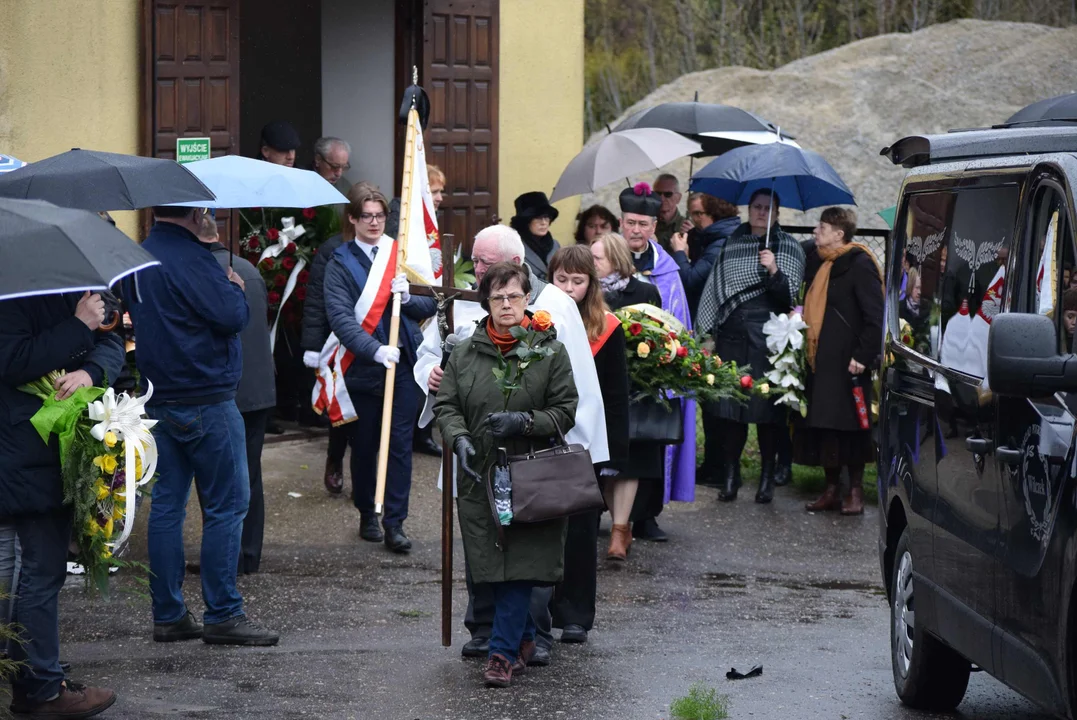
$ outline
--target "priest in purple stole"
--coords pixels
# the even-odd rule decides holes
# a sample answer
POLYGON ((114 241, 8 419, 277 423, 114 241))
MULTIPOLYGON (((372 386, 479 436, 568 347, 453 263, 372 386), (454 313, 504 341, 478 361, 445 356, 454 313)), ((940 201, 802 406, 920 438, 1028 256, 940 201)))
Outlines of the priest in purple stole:
MULTIPOLYGON (((619 198, 622 213, 621 230, 632 253, 638 279, 652 284, 660 291, 663 309, 671 313, 690 330, 693 326, 677 263, 654 239, 661 199, 645 182, 623 190, 619 198)), ((668 538, 657 524, 656 518, 664 505, 671 500, 690 502, 694 500, 696 462, 695 454, 696 402, 686 399, 682 404, 684 440, 680 445, 665 447, 664 483, 640 483, 633 511, 633 536, 639 539, 663 541, 668 538)))

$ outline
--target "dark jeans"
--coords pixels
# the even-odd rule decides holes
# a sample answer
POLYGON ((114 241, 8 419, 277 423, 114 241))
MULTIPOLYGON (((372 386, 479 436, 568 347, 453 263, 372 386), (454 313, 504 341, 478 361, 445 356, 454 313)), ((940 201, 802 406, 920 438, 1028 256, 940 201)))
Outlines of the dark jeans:
MULTIPOLYGON (((465 577, 468 594, 468 602, 465 612, 464 624, 474 638, 491 638, 494 629, 496 609, 496 600, 493 583, 474 583, 465 557, 465 577)), ((553 645, 550 603, 553 592, 553 586, 535 586, 531 592, 530 607, 530 616, 535 629, 536 643, 548 649, 553 645)))
MULTIPOLYGON (((382 524, 387 528, 400 526, 407 517, 411 483, 415 396, 418 391, 413 375, 412 365, 403 358, 396 371, 382 524)), ((351 450, 351 471, 354 506, 364 515, 374 514, 378 450, 380 440, 383 397, 361 394, 361 388, 348 387, 357 409, 357 419, 347 425, 351 450)))
POLYGON ((556 586, 550 607, 552 614, 552 626, 563 629, 568 624, 580 625, 587 631, 592 630, 596 611, 598 526, 600 510, 569 516, 565 549, 563 581, 556 586))
POLYGON ((535 639, 535 627, 530 610, 532 590, 532 583, 524 581, 489 583, 495 606, 492 634, 490 638, 490 656, 497 654, 512 662, 516 659, 522 641, 535 639))
POLYGON ((22 548, 21 565, 15 606, 11 622, 21 627, 22 643, 12 642, 9 649, 11 659, 22 664, 12 681, 14 699, 31 704, 43 703, 58 693, 65 676, 59 665, 59 635, 58 596, 66 578, 66 563, 73 517, 70 507, 47 514, 23 517, 14 519, 15 531, 22 548))
POLYGON ((349 430, 347 425, 331 426, 329 429, 329 435, 327 453, 327 463, 336 468, 342 468, 345 454, 348 446, 349 430))
POLYGON ((256 573, 259 569, 263 543, 265 512, 261 460, 266 426, 271 410, 266 409, 242 413, 245 430, 245 441, 249 480, 250 498, 248 509, 243 525, 238 571, 245 574, 256 573))
POLYGON ((243 523, 251 496, 243 418, 232 400, 210 405, 158 405, 147 408, 148 414, 159 422, 152 430, 159 450, 158 478, 153 488, 148 530, 148 547, 151 573, 150 585, 155 623, 168 624, 181 620, 187 610, 182 593, 185 568, 183 528, 192 480, 196 477, 202 510, 201 581, 205 605, 204 622, 208 624, 220 623, 243 614, 243 600, 236 586, 243 523))

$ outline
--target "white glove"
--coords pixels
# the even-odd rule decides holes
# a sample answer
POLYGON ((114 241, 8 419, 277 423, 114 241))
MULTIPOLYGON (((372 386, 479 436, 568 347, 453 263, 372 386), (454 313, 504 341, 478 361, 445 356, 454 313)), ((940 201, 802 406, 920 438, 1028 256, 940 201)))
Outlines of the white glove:
POLYGON ((319 365, 320 353, 313 351, 305 351, 303 355, 303 362, 306 367, 314 369, 317 369, 319 365))
POLYGON ((409 290, 409 283, 406 274, 402 273, 394 277, 391 283, 391 292, 401 294, 401 300, 402 304, 407 304, 411 298, 409 290))
POLYGON ((382 346, 375 352, 374 360, 388 369, 392 367, 399 362, 400 356, 400 350, 398 347, 382 346))

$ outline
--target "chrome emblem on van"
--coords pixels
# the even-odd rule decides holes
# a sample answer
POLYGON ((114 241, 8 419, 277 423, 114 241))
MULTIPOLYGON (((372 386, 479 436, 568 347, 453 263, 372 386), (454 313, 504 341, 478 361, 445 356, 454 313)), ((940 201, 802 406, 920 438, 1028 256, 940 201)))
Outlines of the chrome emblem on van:
POLYGON ((1040 438, 1041 428, 1039 424, 1029 426, 1022 442, 1022 459, 1020 469, 1022 487, 1024 498, 1025 512, 1029 519, 1031 535, 1037 540, 1046 542, 1047 532, 1051 523, 1053 511, 1053 493, 1051 489, 1050 471, 1046 457, 1040 452, 1040 438))

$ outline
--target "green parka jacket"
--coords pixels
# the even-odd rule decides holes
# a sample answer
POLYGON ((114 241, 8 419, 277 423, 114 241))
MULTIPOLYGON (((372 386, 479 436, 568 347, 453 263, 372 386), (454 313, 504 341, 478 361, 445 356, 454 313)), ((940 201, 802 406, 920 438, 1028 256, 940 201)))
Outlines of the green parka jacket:
MULTIPOLYGON (((458 437, 469 434, 476 451, 473 467, 487 483, 499 447, 505 447, 509 455, 526 453, 532 441, 537 448, 547 446, 547 439, 556 436, 555 421, 564 433, 574 426, 578 397, 568 354, 551 329, 539 343, 555 349, 554 354, 528 366, 524 373, 522 387, 513 392, 507 410, 533 412, 534 426, 530 437, 496 439, 480 425, 488 414, 505 411, 504 397, 494 381, 493 369, 497 367, 498 350, 486 332, 486 319, 482 319, 472 336, 456 346, 449 359, 434 406, 434 411, 446 451, 451 451, 458 437)), ((511 524, 505 528, 505 548, 497 547, 497 530, 486 489, 457 468, 458 513, 464 547, 474 582, 530 581, 540 585, 556 583, 562 579, 566 521, 562 519, 541 523, 511 524)), ((518 361, 515 348, 506 355, 507 361, 515 365, 518 361)))

